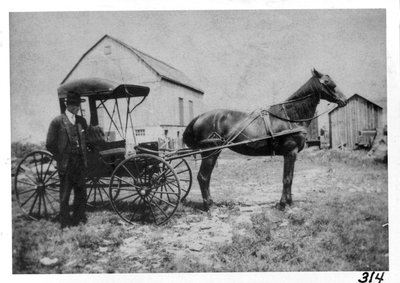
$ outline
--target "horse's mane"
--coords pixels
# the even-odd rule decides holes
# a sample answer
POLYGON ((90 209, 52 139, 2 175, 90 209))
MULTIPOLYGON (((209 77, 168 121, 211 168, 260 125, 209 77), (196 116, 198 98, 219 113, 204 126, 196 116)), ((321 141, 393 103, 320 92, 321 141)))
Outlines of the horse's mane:
POLYGON ((315 112, 315 108, 318 103, 320 98, 318 94, 320 90, 320 83, 317 77, 313 76, 295 92, 284 101, 283 103, 271 106, 269 110, 270 111, 275 114, 284 117, 287 115, 292 119, 298 119, 311 118, 315 112), (317 94, 307 97, 309 95, 313 93, 317 94), (303 100, 300 98, 304 98, 303 100))

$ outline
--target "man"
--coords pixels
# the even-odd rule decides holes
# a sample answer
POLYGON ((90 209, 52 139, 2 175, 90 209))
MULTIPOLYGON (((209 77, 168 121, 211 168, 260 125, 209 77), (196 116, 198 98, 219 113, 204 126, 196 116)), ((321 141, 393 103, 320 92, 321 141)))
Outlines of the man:
POLYGON ((85 179, 84 172, 87 166, 86 151, 86 136, 87 124, 85 119, 77 114, 80 108, 80 103, 85 101, 76 93, 68 93, 66 100, 66 112, 56 117, 51 123, 47 134, 46 147, 53 155, 57 163, 60 180, 60 218, 61 228, 71 225, 76 225, 80 222, 86 222, 85 208, 86 204, 86 200, 85 179), (69 210, 69 202, 70 194, 72 189, 74 189, 73 215, 71 216, 69 210))
POLYGON ((171 143, 170 145, 171 141, 170 138, 168 136, 168 130, 164 130, 164 136, 160 138, 159 139, 159 148, 162 149, 171 149, 171 143))

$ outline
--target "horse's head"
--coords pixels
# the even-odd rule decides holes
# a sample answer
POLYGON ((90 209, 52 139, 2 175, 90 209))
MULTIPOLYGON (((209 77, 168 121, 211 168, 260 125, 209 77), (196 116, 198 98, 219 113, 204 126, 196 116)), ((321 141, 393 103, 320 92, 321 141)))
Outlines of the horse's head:
POLYGON ((337 87, 335 83, 330 77, 329 75, 323 74, 318 72, 317 70, 313 69, 312 72, 313 76, 319 79, 321 86, 320 92, 321 98, 334 103, 338 104, 339 107, 342 107, 346 105, 346 98, 343 94, 337 87))

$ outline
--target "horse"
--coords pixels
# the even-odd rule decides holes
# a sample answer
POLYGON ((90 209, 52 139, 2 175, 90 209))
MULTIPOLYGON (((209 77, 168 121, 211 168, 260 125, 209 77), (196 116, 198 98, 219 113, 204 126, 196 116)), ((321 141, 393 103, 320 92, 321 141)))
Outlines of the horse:
POLYGON ((314 118, 316 109, 321 99, 334 103, 341 107, 345 106, 346 98, 336 85, 329 75, 321 73, 312 68, 312 77, 292 95, 282 103, 273 105, 266 109, 248 113, 232 110, 222 109, 212 110, 195 117, 186 128, 183 135, 183 142, 191 149, 201 150, 201 164, 197 177, 202 195, 204 210, 208 211, 213 202, 209 190, 211 175, 221 150, 218 146, 224 145, 235 152, 251 156, 263 156, 278 155, 283 156, 284 161, 283 172, 283 188, 280 200, 276 205, 277 209, 284 210, 286 205, 293 205, 291 190, 295 163, 297 155, 304 147, 306 139, 306 129, 314 118))

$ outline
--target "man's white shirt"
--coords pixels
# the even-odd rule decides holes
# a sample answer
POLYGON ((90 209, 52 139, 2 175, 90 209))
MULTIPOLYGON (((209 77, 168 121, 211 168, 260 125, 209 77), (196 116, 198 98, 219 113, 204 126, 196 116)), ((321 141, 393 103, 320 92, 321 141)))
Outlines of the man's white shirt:
POLYGON ((76 121, 75 115, 67 110, 65 112, 67 117, 72 124, 75 125, 75 119, 76 121))

